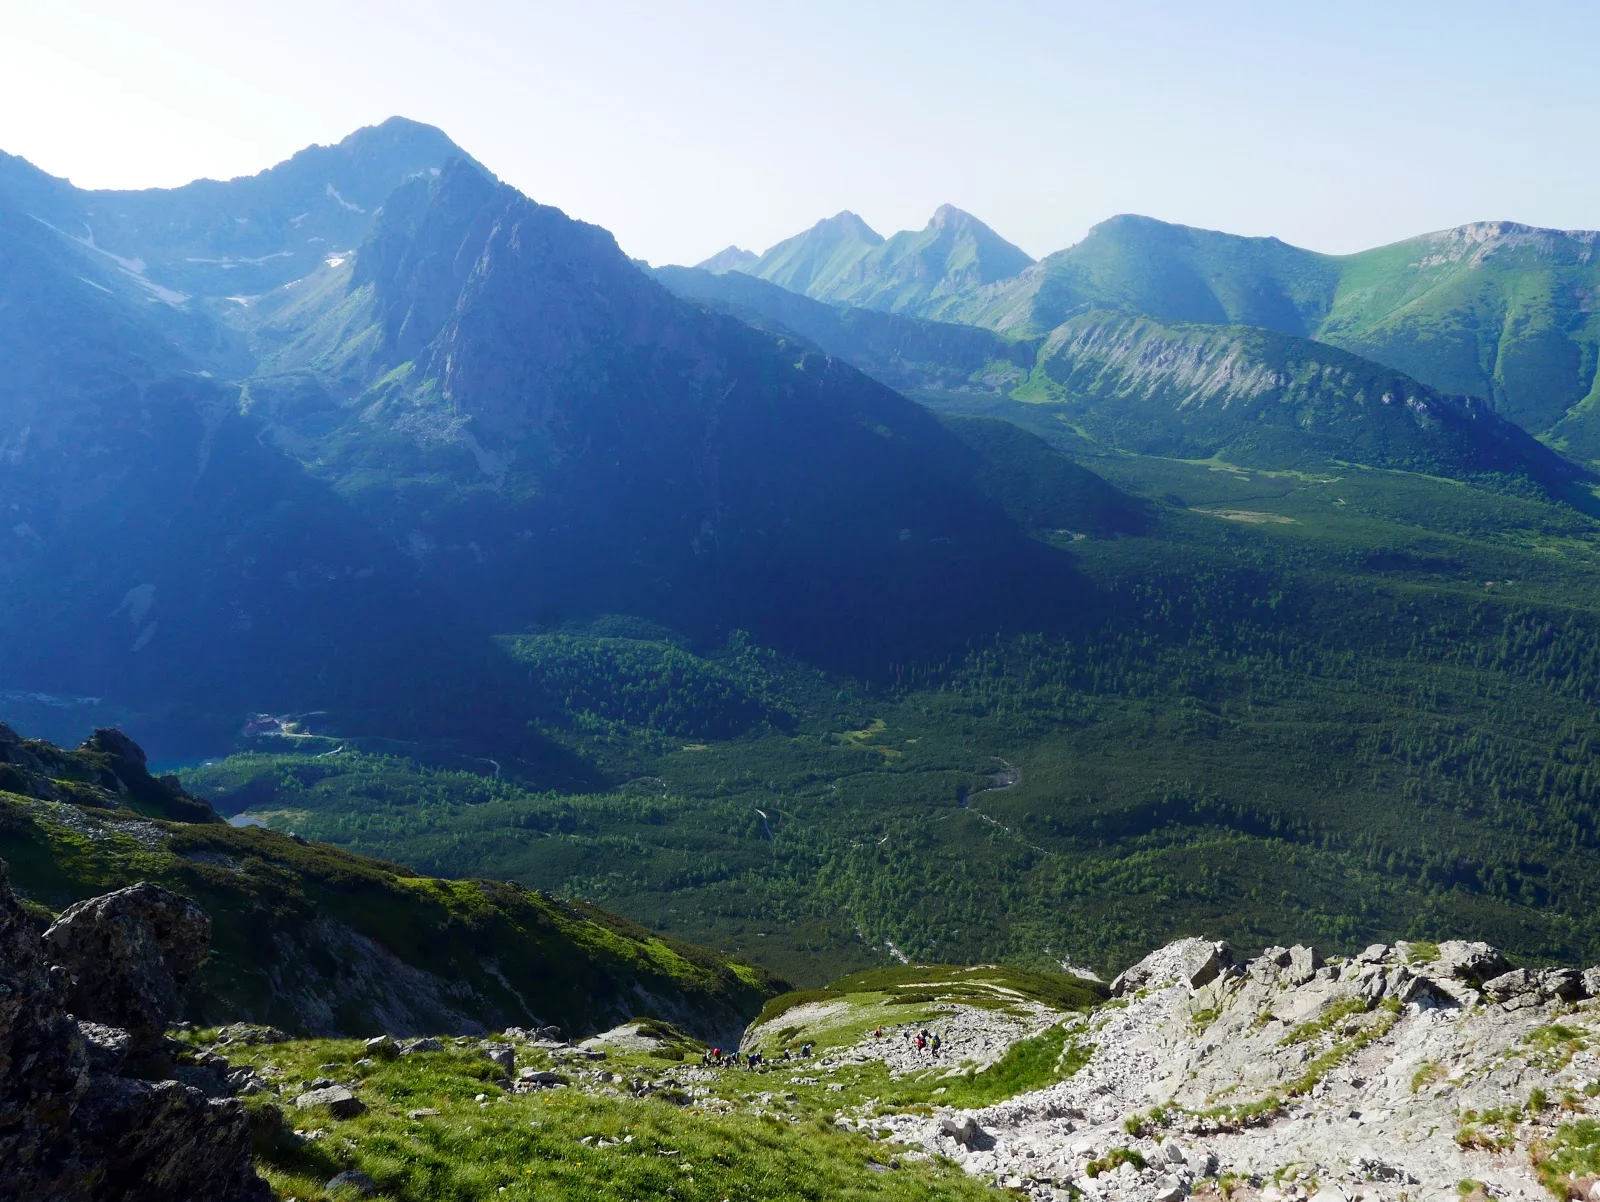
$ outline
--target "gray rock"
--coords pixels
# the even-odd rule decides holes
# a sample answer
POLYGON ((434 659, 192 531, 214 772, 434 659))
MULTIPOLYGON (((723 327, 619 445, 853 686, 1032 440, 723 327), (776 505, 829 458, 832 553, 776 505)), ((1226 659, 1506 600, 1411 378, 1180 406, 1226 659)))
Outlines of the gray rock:
POLYGON ((365 1054, 375 1060, 386 1061, 395 1059, 400 1053, 400 1047, 393 1038, 385 1034, 366 1040, 363 1046, 365 1054))
MULTIPOLYGON (((525 1067, 518 1072, 518 1081, 539 1087, 551 1087, 566 1084, 566 1078, 554 1072, 547 1070, 541 1070, 530 1067, 525 1067)), ((611 1076, 611 1074, 601 1074, 602 1078, 611 1076)))
POLYGON ((290 1038, 285 1032, 271 1026, 241 1022, 227 1025, 218 1031, 216 1046, 251 1046, 275 1044, 285 1042, 290 1038))
POLYGON ((401 1055, 406 1055, 425 1052, 435 1052, 444 1050, 445 1044, 437 1038, 427 1037, 409 1041, 401 1045, 399 1051, 401 1055))
POLYGON ((1154 1192, 1152 1196, 1155 1202, 1175 1202, 1187 1196, 1188 1190, 1186 1184, 1180 1179, 1171 1175, 1158 1178, 1154 1185, 1154 1192))
POLYGON ((484 1054, 504 1071, 509 1074, 515 1070, 515 1049, 510 1043, 486 1042, 479 1046, 484 1054))
POLYGON ((80 1149, 92 1151, 102 1182, 117 1182, 123 1187, 112 1196, 97 1188, 80 1196, 87 1199, 114 1196, 121 1202, 170 1202, 178 1198, 214 1199, 218 1202, 270 1202, 271 1190, 255 1173, 252 1162, 250 1124, 238 1099, 212 1100, 177 1081, 150 1082, 110 1076, 96 1076, 73 1118, 80 1149))
POLYGON ((1224 969, 1233 963, 1231 948, 1224 940, 1202 945, 1186 952, 1183 959, 1183 976, 1191 990, 1200 988, 1216 979, 1224 969))
POLYGON ((365 1104, 347 1088, 335 1084, 321 1088, 313 1089, 296 1096, 295 1105, 302 1109, 325 1107, 334 1118, 346 1119, 355 1117, 367 1110, 365 1104))
POLYGON ((324 1188, 328 1193, 336 1195, 341 1194, 368 1197, 377 1193, 378 1187, 374 1179, 364 1172, 348 1170, 338 1174, 326 1182, 324 1188))
POLYGON ((1430 967, 1440 976, 1475 982, 1485 981, 1504 973, 1509 966, 1499 951, 1485 942, 1452 940, 1439 944, 1439 957, 1430 967))
POLYGON ((1540 990, 1545 997, 1570 1002, 1580 1000, 1587 996, 1583 973, 1574 968, 1545 968, 1540 974, 1540 990))
POLYGON ((1484 981, 1481 988, 1487 997, 1503 1004, 1514 998, 1521 998, 1530 995, 1537 999, 1539 991, 1539 983, 1536 975, 1526 968, 1517 968, 1484 981))
POLYGON ((986 1139, 987 1135, 971 1115, 959 1118, 949 1117, 942 1119, 939 1125, 940 1134, 948 1137, 964 1147, 971 1148, 978 1146, 986 1139))
POLYGON ((1183 1150, 1175 1141, 1169 1140, 1163 1145, 1162 1153, 1165 1160, 1171 1164, 1185 1164, 1187 1159, 1183 1150))
POLYGON ((129 1030, 137 1049, 151 1047, 160 1041, 168 1024, 179 1016, 181 992, 200 964, 210 942, 210 919, 195 902, 157 886, 142 883, 70 906, 45 933, 46 956, 70 972, 75 980, 67 1004, 74 1017, 129 1030))
POLYGON ((1594 967, 1582 971, 1582 983, 1585 996, 1592 998, 1600 997, 1600 967, 1594 967))
POLYGON ((550 1025, 546 1025, 538 1028, 535 1032, 535 1037, 542 1040, 559 1041, 563 1039, 563 1033, 561 1027, 550 1025))
POLYGON ((91 1071, 114 1073, 125 1063, 133 1049, 134 1039, 126 1029, 80 1020, 78 1027, 88 1053, 91 1071))
MULTIPOLYGON (((114 1075, 134 1045, 130 1031, 103 1023, 87 1024, 89 1038, 64 1008, 75 990, 90 998, 116 997, 114 989, 94 973, 103 966, 114 973, 126 964, 79 959, 71 971, 46 959, 55 945, 42 940, 10 889, 6 865, 0 861, 0 1196, 56 1202, 168 1202, 199 1197, 214 1202, 270 1202, 271 1192, 251 1167, 249 1123, 238 1100, 209 1101, 202 1093, 175 1080, 152 1082, 114 1075)), ((81 914, 97 913, 93 902, 73 908, 81 914)), ((116 895, 110 895, 106 909, 117 912, 116 895)))
POLYGON ((1315 948, 1302 945, 1296 945, 1288 950, 1287 978, 1290 984, 1297 987, 1311 981, 1319 970, 1325 967, 1325 962, 1321 954, 1315 948))
POLYGON ((431 1117, 436 1117, 440 1114, 439 1110, 432 1108, 417 1108, 407 1112, 409 1118, 415 1120, 431 1117))

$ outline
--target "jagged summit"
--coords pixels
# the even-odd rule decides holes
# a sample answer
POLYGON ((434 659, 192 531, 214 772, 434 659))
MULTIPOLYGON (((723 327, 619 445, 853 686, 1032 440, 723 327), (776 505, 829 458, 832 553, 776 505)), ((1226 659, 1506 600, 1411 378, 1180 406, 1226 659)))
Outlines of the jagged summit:
POLYGON ((731 244, 714 255, 694 265, 698 269, 721 275, 757 261, 758 256, 753 252, 731 244))
POLYGON ((940 205, 921 231, 902 231, 885 240, 848 209, 822 221, 804 233, 777 245, 756 261, 739 269, 815 299, 865 308, 932 316, 948 298, 1012 277, 1032 264, 1032 259, 972 215, 949 204, 940 205))

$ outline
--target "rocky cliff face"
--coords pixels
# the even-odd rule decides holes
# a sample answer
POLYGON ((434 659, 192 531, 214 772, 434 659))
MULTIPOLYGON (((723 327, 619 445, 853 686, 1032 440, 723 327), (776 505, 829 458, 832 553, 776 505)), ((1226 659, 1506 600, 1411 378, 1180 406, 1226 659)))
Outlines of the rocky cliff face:
POLYGON ((1226 944, 1189 938, 1153 953, 1113 982, 1113 1001, 1084 1022, 1076 1037, 1094 1049, 1085 1067, 1062 1083, 971 1114, 877 1120, 1036 1198, 1173 1199, 1224 1192, 1232 1199, 1443 1199, 1459 1197, 1591 1196, 1596 1134, 1582 1117, 1599 1086, 1600 970, 1511 968, 1496 950, 1482 943, 1376 945, 1355 956, 1327 961, 1311 947, 1269 948, 1258 957, 1240 960, 1226 944))
POLYGON ((270 1192, 251 1167, 249 1124, 240 1102, 228 1095, 218 1065, 179 1067, 165 1027, 176 1017, 179 993, 206 950, 210 923, 192 902, 148 884, 124 889, 72 908, 41 937, 10 888, 7 867, 0 861, 0 1194, 20 1202, 203 1198, 226 1202, 267 1202, 270 1192), (211 1093, 177 1078, 207 1072, 211 1093))

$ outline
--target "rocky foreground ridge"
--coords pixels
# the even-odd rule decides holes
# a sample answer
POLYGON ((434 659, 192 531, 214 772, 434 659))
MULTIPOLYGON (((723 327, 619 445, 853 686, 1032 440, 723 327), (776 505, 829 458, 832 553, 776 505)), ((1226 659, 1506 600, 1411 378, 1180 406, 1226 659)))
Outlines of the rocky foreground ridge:
POLYGON ((206 1199, 212 1202, 265 1202, 273 1195, 252 1168, 250 1122, 219 1070, 227 1065, 199 1064, 165 1033, 178 1011, 179 996, 208 949, 211 921, 196 904, 153 885, 137 885, 71 906, 41 935, 10 889, 6 865, 0 860, 0 1194, 9 1199, 65 1202, 206 1199))
POLYGON ((1325 961, 1314 948, 1271 948, 1252 959, 1238 959, 1226 943, 1187 938, 1153 953, 1115 979, 1111 1002, 1080 1020, 1073 1037, 1093 1049, 1082 1069, 1060 1083, 973 1113, 875 1116, 872 1124, 959 1160, 968 1171, 1038 1198, 1175 1199, 1221 1193, 1233 1199, 1425 1199, 1547 1196, 1599 1199, 1600 1128, 1582 1118, 1600 1092, 1600 969, 1514 968, 1484 943, 1374 945, 1358 955, 1325 961))

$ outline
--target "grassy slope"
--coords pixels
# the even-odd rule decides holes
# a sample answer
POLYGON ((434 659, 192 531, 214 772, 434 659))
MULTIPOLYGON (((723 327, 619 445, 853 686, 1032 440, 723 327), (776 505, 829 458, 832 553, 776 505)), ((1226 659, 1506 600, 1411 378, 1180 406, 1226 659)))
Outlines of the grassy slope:
MULTIPOLYGON (((258 1165, 281 1196, 321 1202, 324 1182, 346 1168, 367 1172, 393 1202, 463 1202, 467 1199, 547 1200, 624 1198, 716 1202, 723 1199, 981 1199, 992 1191, 950 1163, 906 1156, 907 1149, 837 1127, 833 1121, 837 1109, 867 1097, 852 1084, 842 1093, 790 1082, 785 1074, 723 1071, 686 1107, 657 1097, 632 1098, 621 1088, 561 1088, 524 1095, 505 1094, 493 1082, 499 1070, 479 1054, 447 1051, 357 1067, 364 1051, 358 1043, 316 1041, 228 1051, 233 1064, 249 1063, 287 1082, 328 1075, 354 1080, 370 1110, 356 1119, 341 1121, 313 1113, 293 1113, 292 1125, 324 1134, 314 1141, 258 1137, 258 1165), (436 1116, 410 1120, 408 1112, 422 1107, 440 1111, 436 1116)), ((614 1054, 601 1068, 630 1079, 666 1083, 672 1068, 648 1054, 614 1054)), ((572 1070, 525 1049, 518 1064, 572 1070)), ((260 1095, 249 1103, 258 1110, 269 1103, 260 1095)))
MULTIPOLYGON (((0 847, 17 890, 32 901, 57 911, 74 901, 145 879, 195 898, 213 917, 213 950, 192 994, 196 1018, 220 1021, 249 1017, 293 1029, 312 1028, 295 996, 303 957, 336 978, 357 966, 317 963, 344 957, 318 925, 329 920, 371 940, 408 966, 434 974, 452 988, 454 1010, 489 1026, 539 1019, 581 1031, 652 1006, 682 1022, 699 1017, 707 1030, 737 1027, 776 986, 763 972, 651 932, 583 903, 564 903, 504 882, 429 880, 397 866, 259 828, 237 829, 222 823, 128 822, 128 811, 95 807, 112 804, 79 785, 73 802, 52 802, 0 791, 0 847)), ((346 1000, 333 1017, 334 1027, 356 1034, 383 1026, 374 993, 330 991, 346 1000)), ((66 778, 74 765, 92 771, 99 755, 92 751, 62 754, 66 778)))
MULTIPOLYGON (((678 1058, 696 1062, 702 1047, 673 1033, 652 1052, 609 1051, 604 1064, 573 1063, 542 1049, 520 1045, 517 1066, 558 1071, 572 1086, 525 1095, 504 1094, 497 1068, 473 1049, 461 1048, 372 1063, 357 1042, 313 1041, 226 1050, 232 1064, 250 1063, 293 1098, 297 1082, 324 1075, 353 1083, 370 1110, 354 1120, 338 1121, 319 1113, 290 1112, 292 1126, 325 1133, 315 1142, 263 1134, 256 1140, 260 1166, 281 1195, 320 1200, 322 1183, 342 1169, 366 1171, 395 1202, 496 1196, 527 1199, 582 1198, 978 1198, 986 1189, 947 1162, 880 1139, 869 1119, 874 1115, 939 1106, 978 1107, 1047 1085, 1077 1070, 1090 1054, 1083 1014, 1101 995, 1070 978, 992 967, 969 969, 918 965, 863 974, 835 983, 826 994, 850 1011, 839 1021, 782 1031, 783 1015, 765 1025, 770 1056, 805 1039, 817 1044, 815 1059, 798 1063, 772 1062, 758 1072, 700 1069, 685 1074, 678 1058), (878 1024, 935 1023, 949 1014, 935 1005, 1015 1006, 1019 999, 1059 1008, 1061 1022, 1012 1045, 996 1064, 962 1073, 949 1061, 896 1078, 880 1062, 822 1064, 825 1055, 850 1045, 878 1024), (597 1069, 660 1089, 650 1098, 631 1097, 623 1086, 595 1082, 597 1069), (407 1112, 426 1106, 439 1114, 411 1120, 407 1112), (856 1132, 835 1121, 847 1113, 856 1132)), ((271 1102, 264 1094, 247 1103, 259 1113, 271 1102)))
POLYGON ((1600 783, 1590 765, 1600 664, 1600 527, 1568 509, 1418 476, 1372 471, 1277 473, 1145 457, 1107 454, 1090 462, 1118 485, 1163 501, 1146 536, 1070 544, 1104 601, 1100 626, 1079 640, 1007 638, 902 678, 889 692, 768 664, 760 686, 782 696, 785 724, 754 724, 733 738, 697 738, 611 725, 592 735, 581 714, 568 716, 565 732, 619 782, 608 794, 552 795, 391 759, 244 758, 193 773, 195 788, 298 829, 443 874, 486 872, 592 898, 663 930, 729 948, 809 985, 882 960, 885 939, 917 958, 1087 963, 1112 970, 1173 935, 1203 932, 1252 943, 1318 940, 1347 948, 1381 937, 1480 936, 1521 953, 1590 962, 1600 951, 1593 841, 1600 783), (1020 784, 992 789, 1003 759, 1020 770, 1020 784))

